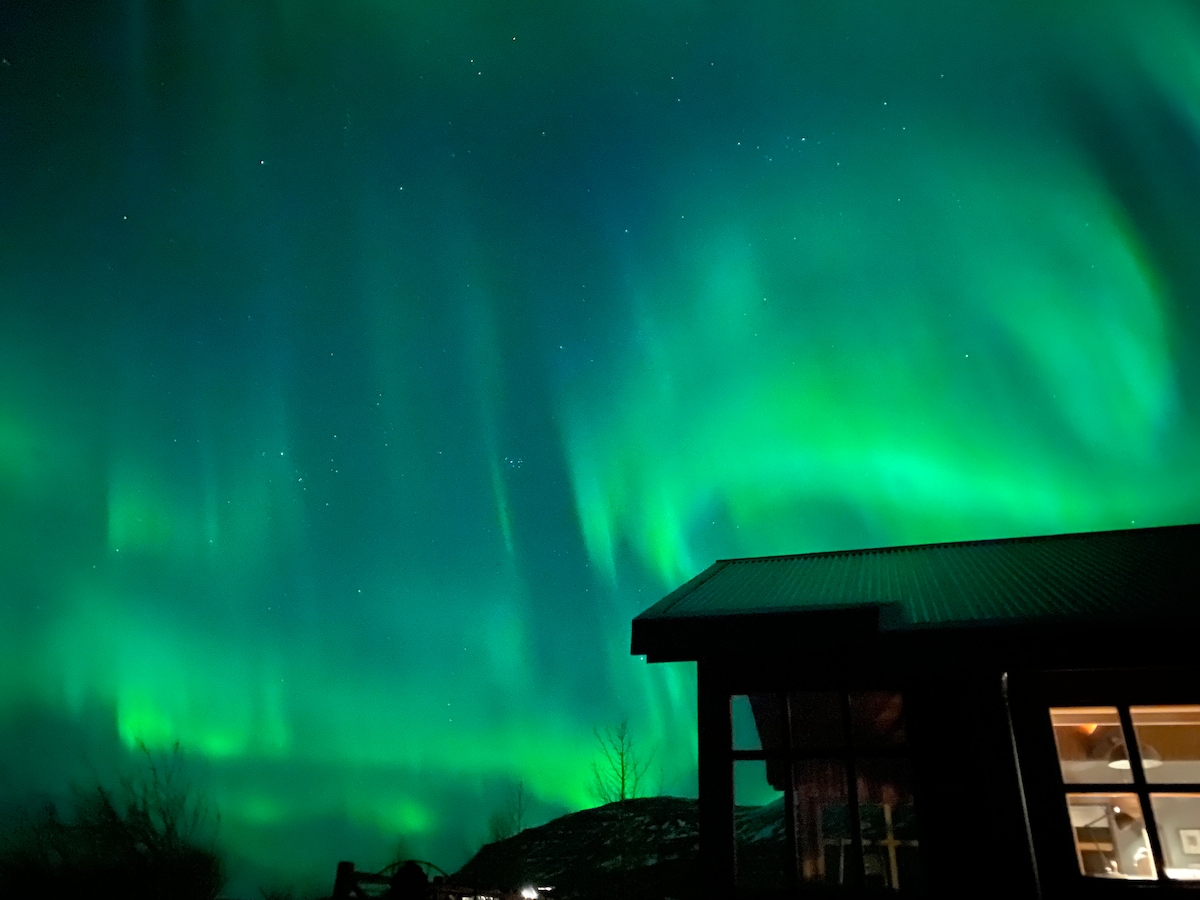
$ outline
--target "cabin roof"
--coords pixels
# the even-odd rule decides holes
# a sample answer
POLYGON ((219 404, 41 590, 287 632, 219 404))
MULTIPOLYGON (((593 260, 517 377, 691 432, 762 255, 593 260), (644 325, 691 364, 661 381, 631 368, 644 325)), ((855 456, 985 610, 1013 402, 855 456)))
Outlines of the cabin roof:
MULTIPOLYGON (((881 630, 969 624, 1191 616, 1200 612, 1200 524, 1160 527, 719 560, 633 620, 633 653, 668 659, 654 645, 666 642, 678 645, 678 633, 706 621, 735 628, 739 619, 786 614, 874 609, 881 630)), ((668 658, 682 658, 676 649, 668 658)))

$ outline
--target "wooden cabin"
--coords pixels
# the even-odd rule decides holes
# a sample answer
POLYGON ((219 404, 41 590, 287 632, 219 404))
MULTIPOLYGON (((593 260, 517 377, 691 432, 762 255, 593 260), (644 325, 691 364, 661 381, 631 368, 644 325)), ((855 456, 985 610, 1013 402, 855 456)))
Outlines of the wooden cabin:
POLYGON ((632 652, 651 661, 693 661, 697 664, 701 880, 714 898, 877 895, 1046 897, 1200 896, 1200 525, 1178 526, 718 561, 633 620, 632 652))

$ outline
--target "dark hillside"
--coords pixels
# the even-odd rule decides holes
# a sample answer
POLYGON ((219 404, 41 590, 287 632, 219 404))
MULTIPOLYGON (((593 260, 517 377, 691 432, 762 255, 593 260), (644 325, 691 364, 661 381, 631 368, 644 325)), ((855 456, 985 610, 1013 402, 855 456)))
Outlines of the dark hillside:
POLYGON ((688 900, 699 895, 694 872, 698 849, 698 806, 695 800, 661 797, 635 799, 574 813, 484 847, 450 879, 452 883, 471 885, 479 889, 517 890, 526 885, 552 885, 555 889, 552 896, 564 900, 597 900, 619 896, 628 900, 688 900))

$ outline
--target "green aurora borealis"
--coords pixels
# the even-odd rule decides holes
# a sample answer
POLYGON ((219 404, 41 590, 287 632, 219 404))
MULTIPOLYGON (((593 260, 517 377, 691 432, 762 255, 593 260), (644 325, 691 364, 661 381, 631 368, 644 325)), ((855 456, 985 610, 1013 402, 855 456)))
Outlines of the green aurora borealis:
POLYGON ((608 2, 364 0, 129 0, 123 3, 0 3, 0 808, 122 769, 139 740, 159 749, 180 741, 215 806, 242 897, 261 884, 330 885, 338 858, 380 867, 401 835, 412 852, 453 869, 484 840, 488 816, 522 778, 541 818, 586 805, 593 727, 629 717, 670 793, 694 792, 694 677, 689 667, 649 666, 628 656, 629 618, 717 557, 1200 521, 1200 5, 1195 2, 608 2))

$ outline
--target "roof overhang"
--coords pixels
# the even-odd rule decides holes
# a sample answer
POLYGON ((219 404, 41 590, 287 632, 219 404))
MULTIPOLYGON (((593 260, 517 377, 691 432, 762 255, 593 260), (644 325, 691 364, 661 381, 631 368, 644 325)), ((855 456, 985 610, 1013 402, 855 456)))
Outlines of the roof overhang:
POLYGON ((888 643, 926 633, 1034 634, 1064 628, 1158 628, 1160 634, 1185 622, 1189 630, 1200 624, 1200 524, 813 553, 717 561, 632 620, 631 652, 653 662, 760 656, 790 651, 817 656, 888 634, 888 643))
POLYGON ((735 656, 785 653, 818 642, 825 646, 857 643, 880 632, 881 625, 900 611, 892 605, 864 604, 829 608, 666 618, 654 615, 649 610, 633 620, 631 649, 632 655, 644 655, 649 662, 692 661, 712 656, 735 656))

